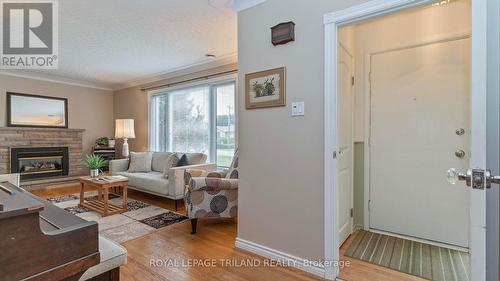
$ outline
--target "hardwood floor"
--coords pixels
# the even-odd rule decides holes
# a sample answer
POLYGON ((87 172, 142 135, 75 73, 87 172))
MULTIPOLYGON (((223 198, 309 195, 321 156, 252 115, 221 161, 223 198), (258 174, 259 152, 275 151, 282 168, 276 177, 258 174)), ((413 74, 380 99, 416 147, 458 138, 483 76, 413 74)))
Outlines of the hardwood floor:
MULTIPOLYGON (((194 280, 298 280, 306 281, 313 280, 324 280, 315 276, 293 268, 273 267, 258 267, 242 266, 242 263, 258 260, 263 264, 263 258, 235 248, 234 243, 236 237, 237 221, 229 218, 228 220, 199 220, 198 232, 195 236, 190 234, 191 229, 189 221, 172 225, 161 229, 153 233, 126 242, 122 244, 128 251, 128 263, 121 268, 120 277, 122 281, 136 280, 140 281, 159 280, 171 281, 194 280), (205 261, 211 262, 214 259, 218 265, 214 267, 200 266, 186 266, 188 262, 205 261), (150 266, 151 260, 155 261, 158 259, 163 261, 164 266, 150 266), (231 260, 238 264, 231 266, 223 266, 221 260, 227 261, 231 260), (173 267, 174 262, 180 263, 173 267)), ((135 191, 129 190, 128 197, 175 211, 174 201, 135 191)), ((77 193, 79 185, 70 185, 65 187, 35 191, 33 193, 41 197, 49 197, 77 193)), ((179 213, 185 213, 183 204, 179 202, 179 213)))
MULTIPOLYGON (((168 226, 148 235, 121 244, 128 250, 128 263, 121 268, 121 280, 125 281, 134 280, 142 281, 159 280, 173 281, 192 280, 299 280, 305 281, 312 280, 324 280, 315 276, 293 268, 273 267, 258 267, 242 266, 242 263, 257 260, 263 262, 262 258, 234 247, 237 229, 237 221, 232 219, 225 220, 200 220, 197 235, 191 235, 189 221, 168 226), (200 266, 184 266, 189 262, 214 260, 218 263, 216 267, 200 266), (221 259, 238 262, 232 266, 222 266, 221 259), (150 261, 163 260, 163 266, 150 266, 150 261), (171 264, 175 262, 180 263, 177 267, 171 264)), ((420 281, 425 280, 420 278, 344 256, 343 254, 355 237, 356 232, 340 247, 341 260, 350 262, 350 266, 341 269, 340 276, 344 281, 420 281)), ((129 198, 137 199, 147 203, 175 211, 174 201, 129 189, 129 198)), ((64 187, 33 191, 37 196, 46 197, 77 193, 79 185, 69 185, 64 187)), ((186 213, 182 202, 179 202, 178 213, 186 213)))

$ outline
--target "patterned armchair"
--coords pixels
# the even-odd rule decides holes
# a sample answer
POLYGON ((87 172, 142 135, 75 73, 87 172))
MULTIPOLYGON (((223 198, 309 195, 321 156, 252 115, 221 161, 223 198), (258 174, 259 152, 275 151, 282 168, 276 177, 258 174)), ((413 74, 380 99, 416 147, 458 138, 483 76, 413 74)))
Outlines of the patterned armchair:
POLYGON ((238 150, 236 150, 231 166, 225 171, 208 172, 204 170, 188 169, 185 172, 185 194, 184 198, 187 214, 191 221, 192 230, 191 234, 196 234, 197 220, 200 218, 231 218, 237 216, 238 194, 238 150))

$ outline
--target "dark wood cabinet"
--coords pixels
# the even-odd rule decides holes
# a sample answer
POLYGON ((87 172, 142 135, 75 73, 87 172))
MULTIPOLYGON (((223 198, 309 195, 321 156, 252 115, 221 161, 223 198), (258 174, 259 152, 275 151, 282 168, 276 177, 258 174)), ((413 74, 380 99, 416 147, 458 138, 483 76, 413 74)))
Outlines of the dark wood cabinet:
POLYGON ((98 146, 94 146, 93 149, 93 154, 99 155, 104 158, 107 162, 106 166, 102 167, 101 170, 104 171, 109 171, 109 161, 114 160, 116 157, 116 152, 115 147, 108 147, 98 146))

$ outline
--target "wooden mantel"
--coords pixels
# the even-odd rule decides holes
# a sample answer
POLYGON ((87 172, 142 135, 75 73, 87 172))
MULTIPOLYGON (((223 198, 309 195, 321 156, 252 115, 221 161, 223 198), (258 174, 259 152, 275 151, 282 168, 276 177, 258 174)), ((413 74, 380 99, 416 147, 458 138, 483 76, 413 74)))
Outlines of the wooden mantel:
POLYGON ((32 127, 0 127, 0 139, 2 136, 2 132, 7 131, 42 131, 51 132, 49 131, 58 132, 82 132, 82 134, 85 130, 86 129, 58 128, 50 128, 32 127))

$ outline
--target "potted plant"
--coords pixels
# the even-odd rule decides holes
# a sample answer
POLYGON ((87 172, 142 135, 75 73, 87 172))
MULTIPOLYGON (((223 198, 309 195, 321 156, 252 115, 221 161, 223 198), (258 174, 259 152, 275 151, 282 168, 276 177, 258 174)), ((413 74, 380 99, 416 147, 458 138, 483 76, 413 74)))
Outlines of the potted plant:
POLYGON ((93 177, 98 177, 99 175, 99 169, 106 165, 107 161, 99 155, 93 154, 89 154, 91 155, 87 155, 84 161, 84 165, 88 168, 90 169, 90 176, 93 177))
POLYGON ((107 137, 101 137, 96 140, 96 145, 102 147, 104 147, 108 146, 109 142, 109 138, 107 137))
POLYGON ((110 138, 108 144, 109 147, 113 147, 114 149, 115 145, 116 142, 114 138, 110 138))

